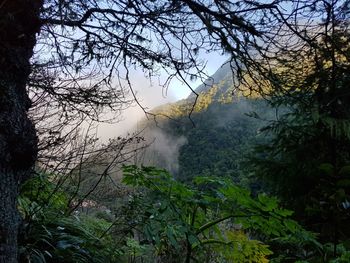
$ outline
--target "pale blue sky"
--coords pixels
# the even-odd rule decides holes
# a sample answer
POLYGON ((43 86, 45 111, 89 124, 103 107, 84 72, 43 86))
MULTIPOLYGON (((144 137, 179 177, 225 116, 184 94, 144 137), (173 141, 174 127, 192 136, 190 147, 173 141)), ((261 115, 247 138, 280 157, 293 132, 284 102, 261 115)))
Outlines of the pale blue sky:
MULTIPOLYGON (((191 91, 188 87, 177 80, 173 79, 166 94, 158 84, 157 77, 151 80, 144 77, 143 73, 139 71, 133 71, 131 75, 131 81, 134 91, 136 91, 138 100, 139 100, 142 106, 149 110, 160 105, 186 98, 190 95, 191 91)), ((120 122, 113 124, 99 124, 98 133, 103 142, 110 138, 124 134, 133 130, 141 119, 145 118, 145 114, 139 106, 135 104, 134 106, 127 109, 122 114, 120 122)), ((217 53, 204 54, 202 59, 207 60, 206 70, 208 75, 213 75, 228 58, 217 53)), ((201 84, 201 80, 193 81, 188 80, 190 85, 194 89, 201 84)))
MULTIPOLYGON (((227 56, 221 55, 218 53, 211 53, 209 54, 200 55, 204 58, 203 59, 207 61, 206 68, 206 72, 209 76, 213 75, 228 58, 227 56)), ((169 88, 169 92, 173 94, 177 100, 186 98, 191 92, 188 87, 179 81, 174 80, 171 84, 169 88)), ((192 88, 195 88, 202 84, 200 79, 194 82, 190 81, 188 82, 190 83, 192 88)))

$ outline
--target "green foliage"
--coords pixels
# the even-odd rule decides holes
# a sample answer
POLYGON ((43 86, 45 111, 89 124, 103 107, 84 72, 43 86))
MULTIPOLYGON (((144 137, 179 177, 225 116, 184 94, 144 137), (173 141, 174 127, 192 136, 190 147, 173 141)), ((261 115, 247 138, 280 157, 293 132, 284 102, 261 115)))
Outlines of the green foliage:
POLYGON ((332 244, 333 249, 332 253, 327 252, 327 245, 320 247, 311 258, 326 261, 337 260, 337 247, 348 242, 350 234, 349 219, 350 182, 348 172, 350 160, 349 112, 349 67, 350 63, 349 50, 349 31, 341 26, 341 22, 336 19, 331 22, 332 33, 329 38, 320 38, 315 46, 306 47, 297 52, 286 52, 282 58, 276 61, 276 67, 270 71, 275 81, 271 81, 270 104, 279 109, 284 106, 285 111, 279 112, 277 120, 273 121, 263 129, 271 140, 257 146, 247 166, 251 168, 250 173, 267 183, 267 189, 281 198, 283 203, 295 211, 295 218, 306 227, 319 234, 319 241, 326 244, 332 244), (295 58, 303 62, 295 64, 295 58))
MULTIPOLYGON (((347 223, 349 219, 347 200, 350 200, 350 192, 348 170, 350 158, 348 151, 350 145, 346 137, 333 137, 328 129, 318 122, 314 123, 310 115, 296 108, 295 112, 286 113, 268 127, 266 131, 273 135, 272 139, 267 143, 257 146, 254 155, 247 164, 251 168, 250 173, 263 180, 272 193, 278 195, 287 206, 293 208, 296 213, 295 218, 305 226, 315 232, 320 233, 320 241, 325 243, 332 242, 336 245, 348 239, 350 229, 347 223)), ((324 248, 319 248, 309 258, 324 257, 324 248)), ((337 256, 334 252, 333 258, 337 256)))
POLYGON ((249 191, 236 186, 231 179, 212 177, 195 177, 192 187, 175 180, 164 170, 148 167, 125 166, 123 182, 138 189, 138 194, 134 195, 129 204, 136 213, 130 216, 139 227, 143 238, 142 243, 152 245, 156 254, 160 257, 175 258, 180 255, 186 255, 186 259, 196 258, 201 259, 210 255, 212 262, 267 262, 267 256, 273 254, 267 245, 253 237, 261 237, 265 240, 274 239, 284 241, 294 238, 295 244, 305 244, 314 241, 314 236, 305 231, 294 221, 289 218, 292 212, 279 207, 278 200, 262 194, 256 199, 252 198, 249 191))
POLYGON ((18 200, 19 206, 19 210, 22 214, 25 219, 35 217, 37 212, 42 215, 44 214, 39 212, 40 210, 47 209, 55 211, 60 211, 60 213, 64 213, 67 207, 68 202, 68 198, 63 192, 58 190, 53 183, 49 181, 48 176, 44 174, 38 173, 35 177, 29 180, 23 185, 22 185, 20 190, 21 194, 18 200))
MULTIPOLYGON (((179 169, 176 173, 176 177, 183 181, 190 181, 196 176, 228 176, 233 178, 238 183, 245 185, 249 184, 246 174, 242 173, 241 164, 245 153, 249 148, 256 141, 255 137, 260 127, 263 125, 264 121, 251 118, 245 114, 250 111, 258 112, 263 118, 273 114, 263 101, 246 99, 241 98, 230 104, 223 104, 216 102, 211 103, 205 112, 194 113, 192 117, 196 126, 189 125, 188 127, 184 125, 180 126, 176 123, 172 121, 166 121, 162 122, 163 131, 174 136, 185 136, 187 141, 180 149, 178 161, 179 163, 179 169)), ((187 116, 184 112, 180 121, 187 121, 187 116)), ((161 166, 161 163, 156 163, 157 166, 161 166)))
POLYGON ((266 263, 270 261, 265 257, 272 254, 268 246, 259 241, 255 240, 250 240, 246 234, 240 231, 226 231, 225 242, 218 245, 214 245, 212 246, 215 252, 219 254, 219 262, 243 262, 266 263))
POLYGON ((22 187, 20 196, 18 201, 19 205, 19 210, 24 220, 19 242, 21 262, 45 263, 46 262, 68 262, 77 263, 82 262, 86 263, 95 262, 118 262, 118 257, 120 252, 109 234, 105 235, 105 231, 109 228, 111 224, 103 219, 99 219, 86 216, 74 216, 66 215, 67 207, 67 198, 64 193, 56 190, 53 183, 51 183, 45 175, 40 175, 30 180, 22 187))

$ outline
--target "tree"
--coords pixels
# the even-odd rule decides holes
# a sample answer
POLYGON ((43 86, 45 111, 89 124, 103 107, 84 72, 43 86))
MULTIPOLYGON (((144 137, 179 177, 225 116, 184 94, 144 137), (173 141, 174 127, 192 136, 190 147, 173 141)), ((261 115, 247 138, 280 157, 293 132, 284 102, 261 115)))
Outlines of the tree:
MULTIPOLYGON (((226 13, 236 6, 227 2, 202 4, 192 0, 182 1, 116 1, 112 0, 100 1, 39 1, 20 0, 12 1, 3 0, 0 6, 1 45, 0 52, 1 61, 0 68, 1 97, 0 128, 1 162, 0 166, 1 176, 0 247, 1 253, 0 262, 17 262, 16 239, 19 220, 16 210, 16 199, 19 185, 28 178, 37 156, 37 136, 34 127, 27 114, 30 104, 26 90, 31 70, 31 58, 34 52, 41 55, 40 65, 52 72, 55 71, 58 82, 53 85, 41 85, 37 87, 46 89, 53 96, 59 97, 61 101, 69 101, 74 105, 89 102, 93 105, 111 105, 104 102, 123 89, 113 89, 115 74, 120 82, 123 75, 127 84, 119 82, 120 86, 130 84, 129 67, 136 64, 152 75, 160 66, 171 70, 170 77, 178 76, 185 81, 185 74, 198 73, 202 76, 201 65, 196 58, 197 50, 217 48, 222 44, 229 48, 224 32, 237 44, 242 42, 236 35, 249 34, 256 37, 259 33, 237 13, 226 13), (59 89, 63 83, 70 83, 65 89, 59 89), (95 77, 88 81, 83 76, 95 77), (217 25, 212 25, 213 19, 217 21, 217 25)), ((259 3, 252 3, 254 9, 260 8, 259 3)), ((124 104, 122 100, 118 105, 124 104)))
POLYGON ((20 218, 16 210, 16 201, 18 193, 18 185, 23 182, 29 177, 31 168, 35 161, 37 153, 37 138, 34 127, 27 115, 27 112, 30 107, 30 101, 26 92, 26 85, 30 71, 30 61, 36 41, 35 35, 39 32, 40 26, 39 11, 42 5, 42 1, 2 1, 0 9, 0 36, 1 40, 0 53, 0 86, 1 92, 0 99, 1 103, 0 118, 0 173, 1 177, 0 190, 0 262, 17 262, 17 234, 20 218))
MULTIPOLYGON (((247 82, 245 77, 249 75, 254 85, 250 85, 249 89, 264 93, 259 80, 274 80, 270 70, 279 54, 277 51, 292 50, 302 42, 305 46, 314 46, 315 42, 312 36, 306 38, 309 28, 294 23, 294 18, 302 18, 304 10, 308 14, 314 14, 314 7, 319 7, 319 1, 281 1, 275 0, 268 3, 264 1, 201 1, 191 0, 169 1, 87 0, 45 0, 3 0, 0 4, 0 58, 1 107, 0 114, 0 143, 1 147, 0 166, 1 179, 0 188, 0 198, 2 203, 0 213, 0 262, 16 262, 16 235, 19 222, 15 207, 18 186, 28 178, 37 156, 37 135, 27 113, 30 105, 26 88, 29 83, 30 68, 36 59, 31 60, 33 53, 41 56, 38 64, 55 76, 56 82, 37 86, 63 102, 79 109, 83 115, 86 104, 93 111, 104 106, 118 107, 124 103, 120 96, 125 86, 130 86, 130 67, 141 67, 149 76, 155 76, 161 68, 169 74, 168 80, 176 77, 188 84, 187 78, 195 76, 205 78, 203 71, 204 62, 199 59, 199 54, 208 51, 218 50, 229 53, 231 57, 230 62, 240 80, 247 82), (291 43, 294 38, 301 42, 291 43)), ((338 1, 337 6, 347 7, 348 1, 338 1)), ((336 1, 321 1, 326 6, 336 1)), ((329 12, 325 7, 322 13, 329 12)))
MULTIPOLYGON (((271 84, 269 93, 272 105, 284 108, 278 115, 277 120, 272 122, 266 129, 273 137, 267 144, 259 146, 258 153, 251 161, 254 167, 255 174, 269 181, 273 192, 279 194, 283 200, 295 209, 297 218, 314 231, 319 232, 322 241, 332 243, 333 249, 333 256, 337 256, 337 246, 348 239, 349 230, 344 222, 349 220, 349 212, 346 204, 350 196, 348 165, 350 161, 349 148, 349 69, 349 25, 348 21, 349 9, 349 1, 321 1, 312 5, 313 15, 317 22, 304 22, 305 31, 300 37, 300 41, 292 49, 288 49, 280 53, 280 59, 276 61, 276 66, 270 71, 274 79, 271 84), (295 63, 296 59, 303 63, 295 63)), ((299 21, 294 27, 301 34, 299 21)), ((302 14, 295 10, 295 16, 302 14)))

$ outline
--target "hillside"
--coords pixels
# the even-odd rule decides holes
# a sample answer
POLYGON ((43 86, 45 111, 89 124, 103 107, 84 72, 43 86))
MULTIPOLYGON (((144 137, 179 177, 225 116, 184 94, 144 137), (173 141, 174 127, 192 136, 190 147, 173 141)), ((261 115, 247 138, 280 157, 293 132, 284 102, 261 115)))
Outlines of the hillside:
POLYGON ((244 153, 248 147, 258 139, 256 135, 265 122, 261 119, 273 119, 273 114, 264 101, 258 98, 249 98, 233 93, 232 71, 228 65, 224 65, 208 80, 195 90, 199 95, 196 103, 194 105, 195 97, 192 93, 188 98, 172 104, 163 105, 154 109, 155 118, 144 121, 142 127, 147 126, 145 137, 154 142, 146 151, 140 162, 147 165, 155 165, 169 170, 181 180, 188 180, 196 176, 231 176, 240 181, 246 179, 241 174, 239 167, 244 158, 244 153), (259 119, 247 115, 259 115, 259 119), (193 113, 189 115, 193 107, 193 113))
MULTIPOLYGON (((171 104, 162 105, 152 110, 153 117, 145 118, 135 129, 135 133, 145 138, 140 141, 136 140, 125 145, 117 165, 109 170, 109 177, 99 182, 100 177, 95 175, 102 175, 105 168, 113 157, 114 151, 119 149, 120 140, 115 141, 116 146, 112 146, 103 156, 93 156, 86 161, 83 167, 78 169, 84 176, 79 176, 80 186, 78 196, 84 197, 95 185, 99 185, 90 196, 91 199, 102 201, 109 206, 114 202, 115 196, 127 192, 119 183, 122 176, 120 163, 159 167, 165 169, 181 181, 190 182, 195 176, 208 176, 231 177, 237 183, 251 187, 247 172, 242 167, 246 156, 256 142, 265 139, 258 135, 259 129, 266 124, 266 120, 274 119, 274 113, 262 99, 244 97, 239 94, 232 94, 233 87, 232 82, 232 72, 229 66, 223 66, 205 83, 199 86, 196 90, 199 96, 195 105, 195 98, 192 94, 187 98, 171 104), (193 113, 189 115, 193 107, 193 113), (213 83, 210 87, 208 83, 213 83)), ((68 189, 76 184, 74 180, 69 182, 68 189)))

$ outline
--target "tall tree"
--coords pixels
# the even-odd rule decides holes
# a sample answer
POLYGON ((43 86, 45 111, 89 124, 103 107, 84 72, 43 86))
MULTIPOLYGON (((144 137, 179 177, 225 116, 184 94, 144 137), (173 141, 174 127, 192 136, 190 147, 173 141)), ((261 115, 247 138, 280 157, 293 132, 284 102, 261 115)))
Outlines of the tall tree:
MULTIPOLYGON (((333 243, 333 254, 336 255, 336 248, 339 243, 347 239, 349 234, 349 229, 344 222, 348 221, 350 216, 347 203, 350 196, 348 167, 350 160, 348 149, 350 144, 349 127, 349 69, 350 64, 349 27, 349 1, 317 1, 309 6, 312 10, 312 16, 314 20, 307 21, 299 19, 294 24, 294 29, 299 34, 293 34, 300 38, 292 48, 280 52, 280 59, 276 60, 276 67, 270 71, 274 79, 270 83, 271 87, 269 93, 273 105, 281 106, 285 109, 278 114, 278 119, 265 129, 274 137, 268 144, 259 147, 259 154, 251 161, 255 166, 255 174, 269 180, 272 186, 273 191, 281 196, 285 202, 296 210, 296 216, 312 229, 320 233, 323 241, 333 243), (303 34, 299 31, 300 27, 306 27, 303 34), (295 63, 298 59, 302 63, 295 63)), ((307 5, 298 10, 294 10, 294 17, 301 16, 302 10, 306 10, 307 5)))
POLYGON ((34 126, 28 118, 27 113, 31 103, 26 92, 26 86, 28 77, 30 73, 30 61, 36 41, 36 35, 39 31, 41 26, 39 15, 43 2, 39 0, 35 1, 16 1, 2 1, 0 4, 0 58, 0 159, 0 237, 0 262, 17 262, 17 234, 20 218, 16 208, 16 200, 18 192, 18 186, 29 177, 31 168, 34 164, 37 154, 37 139, 34 126))

